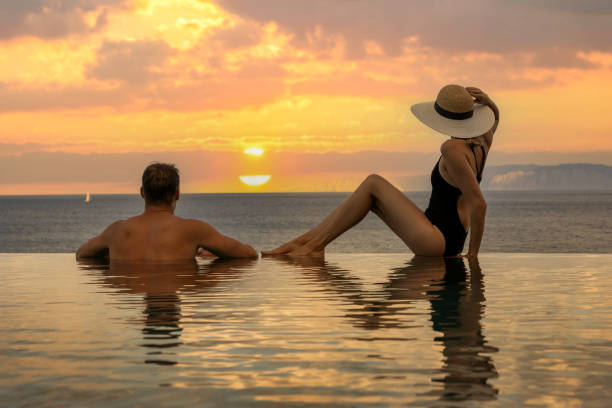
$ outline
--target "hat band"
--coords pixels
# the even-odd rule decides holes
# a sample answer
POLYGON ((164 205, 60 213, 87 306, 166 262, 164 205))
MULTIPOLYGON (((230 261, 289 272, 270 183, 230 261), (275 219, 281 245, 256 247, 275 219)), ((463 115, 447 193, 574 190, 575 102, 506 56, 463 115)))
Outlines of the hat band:
POLYGON ((446 118, 456 120, 463 120, 471 118, 473 115, 473 110, 469 110, 471 111, 457 113, 448 111, 438 105, 437 100, 434 104, 434 107, 437 113, 446 118))

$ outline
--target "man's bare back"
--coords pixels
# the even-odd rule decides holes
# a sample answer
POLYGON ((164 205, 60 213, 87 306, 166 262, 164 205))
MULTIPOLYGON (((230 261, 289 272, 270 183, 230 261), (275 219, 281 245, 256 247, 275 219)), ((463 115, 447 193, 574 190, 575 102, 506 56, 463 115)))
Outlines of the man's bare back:
POLYGON ((164 212, 146 212, 126 220, 122 220, 112 224, 109 239, 109 254, 112 259, 143 259, 158 260, 194 258, 198 246, 194 223, 164 212))
POLYGON ((195 257, 199 246, 216 255, 222 257, 256 257, 257 254, 253 248, 221 234, 209 224, 193 219, 184 219, 173 215, 167 211, 146 211, 142 214, 125 220, 117 221, 109 226, 102 234, 93 238, 81 247, 77 253, 77 257, 93 256, 105 252, 114 260, 168 260, 191 259, 195 257))
POLYGON ((91 239, 77 250, 77 258, 108 256, 113 260, 128 260, 165 261, 187 259, 192 259, 196 256, 198 248, 202 248, 216 256, 226 258, 245 258, 258 257, 257 253, 252 247, 222 234, 209 224, 195 219, 186 219, 178 217, 173 214, 179 196, 178 189, 178 172, 172 165, 156 164, 148 167, 143 176, 143 186, 147 186, 145 176, 150 167, 157 165, 162 167, 162 171, 176 171, 174 194, 164 202, 151 203, 145 191, 141 190, 141 194, 145 200, 145 211, 140 215, 124 220, 117 221, 110 225, 99 235, 91 239), (169 170, 162 166, 171 167, 169 170))

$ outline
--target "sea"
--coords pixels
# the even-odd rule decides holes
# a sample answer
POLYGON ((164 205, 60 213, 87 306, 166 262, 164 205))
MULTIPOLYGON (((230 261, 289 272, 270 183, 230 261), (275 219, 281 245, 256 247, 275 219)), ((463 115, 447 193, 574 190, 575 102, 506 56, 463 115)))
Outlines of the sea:
MULTIPOLYGON (((612 314, 612 272, 612 192, 492 192, 485 192, 488 208, 484 241, 479 259, 415 257, 373 213, 329 246, 325 258, 199 259, 173 263, 76 261, 73 252, 82 243, 115 220, 141 213, 144 203, 138 195, 92 195, 89 203, 81 196, 0 196, 0 311, 0 407, 182 407, 186 406, 275 408, 296 407, 491 407, 610 407, 612 377, 612 314)), ((186 194, 178 201, 177 215, 208 221, 224 233, 249 243, 259 250, 271 248, 313 227, 349 194, 282 194, 186 194)), ((427 205, 429 192, 407 192, 422 209, 427 205)))
MULTIPOLYGON (((488 204, 485 231, 481 252, 530 253, 612 253, 612 191, 564 191, 489 191, 484 193, 488 204)), ((143 199, 137 195, 91 195, 91 202, 85 202, 85 195, 55 195, 51 196, 0 196, 0 253, 73 253, 79 245, 100 232, 111 222, 139 214, 143 209, 143 199)), ((252 245, 258 250, 272 249, 312 228, 347 197, 348 193, 264 193, 258 194, 183 194, 177 204, 176 215, 206 221, 225 234, 252 245)), ((370 214, 357 226, 340 237, 326 248, 328 253, 397 253, 410 252, 399 238, 374 214, 370 214)), ((426 207, 430 193, 425 191, 406 193, 421 209, 426 207)))

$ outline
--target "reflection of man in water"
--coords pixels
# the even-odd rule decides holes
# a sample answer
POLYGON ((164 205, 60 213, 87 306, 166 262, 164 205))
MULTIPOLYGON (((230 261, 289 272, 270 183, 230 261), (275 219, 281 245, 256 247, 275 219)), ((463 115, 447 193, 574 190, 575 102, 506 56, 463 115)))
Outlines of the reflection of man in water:
POLYGON ((91 257, 108 256, 114 260, 168 260, 193 259, 199 247, 217 256, 228 258, 243 258, 258 257, 257 253, 252 247, 224 235, 207 223, 193 219, 185 219, 175 216, 174 212, 179 195, 179 172, 172 164, 155 163, 147 167, 142 176, 142 186, 140 192, 145 201, 145 209, 142 214, 125 220, 119 220, 110 225, 99 235, 91 239, 77 250, 76 255, 78 259, 91 257))
MULTIPOLYGON (((142 346, 148 349, 146 363, 161 365, 176 365, 173 348, 182 345, 180 338, 183 330, 181 323, 182 313, 181 306, 183 293, 205 292, 215 287, 218 283, 238 278, 243 267, 254 263, 252 259, 236 259, 230 260, 218 259, 206 265, 198 265, 195 260, 187 260, 179 262, 156 264, 157 263, 117 262, 85 266, 89 270, 100 271, 100 284, 120 290, 124 294, 142 294, 145 305, 142 331, 144 342, 142 346)), ((124 301, 132 302, 129 298, 124 301)))
POLYGON ((394 270, 380 292, 376 291, 376 296, 363 290, 360 279, 349 273, 320 259, 284 258, 285 262, 301 267, 305 274, 313 280, 324 283, 358 308, 351 308, 345 316, 354 326, 369 330, 403 327, 405 323, 405 312, 410 302, 418 300, 428 300, 431 305, 431 319, 434 331, 441 334, 433 339, 443 344, 444 365, 441 370, 445 378, 434 378, 434 382, 441 382, 445 385, 439 399, 451 401, 495 399, 498 391, 487 381, 498 376, 491 357, 482 354, 496 352, 496 348, 487 345, 480 322, 484 309, 484 294, 481 271, 477 260, 470 261, 469 281, 466 267, 462 258, 434 258, 417 256, 413 258, 408 266, 394 270))

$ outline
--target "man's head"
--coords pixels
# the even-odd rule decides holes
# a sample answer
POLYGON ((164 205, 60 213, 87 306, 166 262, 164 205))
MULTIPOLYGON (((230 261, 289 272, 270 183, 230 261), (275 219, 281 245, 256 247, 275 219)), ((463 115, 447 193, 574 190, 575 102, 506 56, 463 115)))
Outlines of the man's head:
POLYGON ((147 205, 172 205, 175 200, 178 199, 179 183, 180 182, 178 169, 173 164, 159 163, 151 163, 144 171, 142 177, 142 184, 141 193, 147 205))

